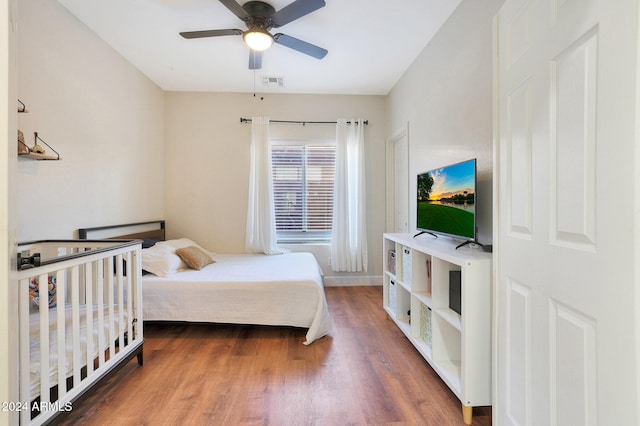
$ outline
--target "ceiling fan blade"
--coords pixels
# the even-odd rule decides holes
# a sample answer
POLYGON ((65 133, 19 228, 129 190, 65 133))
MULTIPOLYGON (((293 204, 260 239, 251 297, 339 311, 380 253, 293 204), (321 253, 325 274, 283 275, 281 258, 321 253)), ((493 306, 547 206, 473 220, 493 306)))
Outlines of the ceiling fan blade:
POLYGON ((249 67, 249 69, 261 69, 262 67, 262 56, 263 56, 261 51, 250 50, 249 67))
POLYGON ((325 6, 325 0, 297 0, 278 11, 271 16, 272 26, 277 28, 291 22, 316 10, 325 6))
POLYGON ((239 18, 244 21, 248 20, 250 17, 248 13, 243 9, 241 5, 234 0, 220 0, 220 2, 239 18))
POLYGON ((288 47, 292 49, 316 58, 321 59, 325 57, 328 52, 327 50, 317 46, 293 37, 280 33, 273 36, 275 42, 284 46, 288 47))
POLYGON ((234 35, 242 35, 244 31, 237 29, 223 29, 221 30, 206 30, 200 31, 180 32, 179 34, 184 38, 189 39, 209 37, 223 36, 234 35))

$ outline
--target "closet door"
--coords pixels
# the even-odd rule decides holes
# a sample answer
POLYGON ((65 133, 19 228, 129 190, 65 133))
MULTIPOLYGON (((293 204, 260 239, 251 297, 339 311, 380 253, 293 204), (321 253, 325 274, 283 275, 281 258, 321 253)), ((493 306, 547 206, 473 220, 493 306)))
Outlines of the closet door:
POLYGON ((405 233, 410 232, 409 220, 410 216, 409 211, 409 196, 410 192, 409 177, 409 154, 408 131, 408 123, 406 126, 395 133, 387 142, 388 166, 387 165, 388 194, 387 203, 390 204, 387 211, 393 221, 387 225, 390 232, 405 233))
POLYGON ((496 18, 496 97, 497 125, 495 178, 497 197, 495 216, 496 240, 496 371, 494 419, 498 425, 555 425, 638 424, 637 320, 636 281, 633 270, 638 267, 634 238, 639 184, 635 122, 636 114, 638 1, 576 0, 507 0, 496 18))
POLYGON ((409 191, 409 183, 408 179, 409 167, 409 159, 408 155, 409 151, 408 141, 406 132, 394 142, 395 178, 395 228, 394 232, 400 232, 404 233, 409 232, 409 201, 408 197, 409 191))

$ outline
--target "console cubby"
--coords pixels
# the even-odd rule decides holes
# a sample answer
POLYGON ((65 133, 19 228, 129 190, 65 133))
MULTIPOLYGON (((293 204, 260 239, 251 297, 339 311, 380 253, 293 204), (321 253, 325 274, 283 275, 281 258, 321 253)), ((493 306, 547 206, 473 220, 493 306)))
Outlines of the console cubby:
POLYGON ((429 298, 417 296, 415 293, 411 295, 411 337, 416 348, 420 351, 423 356, 431 358, 432 354, 433 328, 432 326, 433 316, 433 312, 429 298))
POLYGON ((404 328, 408 328, 410 324, 410 313, 411 307, 410 300, 410 291, 405 288, 402 284, 402 282, 397 282, 396 295, 396 321, 400 323, 404 328))
POLYGON ((383 242, 384 254, 383 306, 386 312, 462 403, 464 423, 471 424, 472 406, 491 406, 491 255, 476 248, 465 246, 457 250, 454 240, 423 235, 416 238, 409 234, 384 234, 383 242), (450 300, 450 275, 459 285, 451 293, 455 300, 450 300))

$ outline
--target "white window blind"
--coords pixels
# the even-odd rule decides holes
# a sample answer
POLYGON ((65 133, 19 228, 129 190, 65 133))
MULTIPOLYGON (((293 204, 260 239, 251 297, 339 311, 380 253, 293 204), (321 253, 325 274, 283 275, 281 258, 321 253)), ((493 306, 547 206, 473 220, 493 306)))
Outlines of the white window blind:
POLYGON ((335 167, 335 145, 300 144, 278 144, 272 146, 272 162, 273 184, 277 237, 280 243, 291 242, 329 241, 331 237, 335 167))

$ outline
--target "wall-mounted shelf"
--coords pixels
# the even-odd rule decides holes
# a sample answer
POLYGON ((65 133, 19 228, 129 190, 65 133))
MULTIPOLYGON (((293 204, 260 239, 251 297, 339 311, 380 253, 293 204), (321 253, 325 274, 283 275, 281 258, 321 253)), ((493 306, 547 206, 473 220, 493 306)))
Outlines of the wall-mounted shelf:
POLYGON ((27 113, 30 111, 26 109, 26 106, 19 98, 18 101, 19 104, 17 108, 17 112, 20 113, 27 113))
POLYGON ((37 132, 34 132, 34 137, 35 141, 33 147, 29 147, 21 141, 17 142, 26 148, 26 152, 18 153, 19 157, 42 161, 43 160, 61 160, 59 153, 43 140, 39 137, 37 132), (39 143, 40 142, 48 148, 55 153, 55 155, 47 154, 39 143))
POLYGON ((60 160, 59 156, 54 156, 45 154, 31 153, 27 153, 23 154, 19 154, 19 157, 42 161, 40 160, 60 160))

